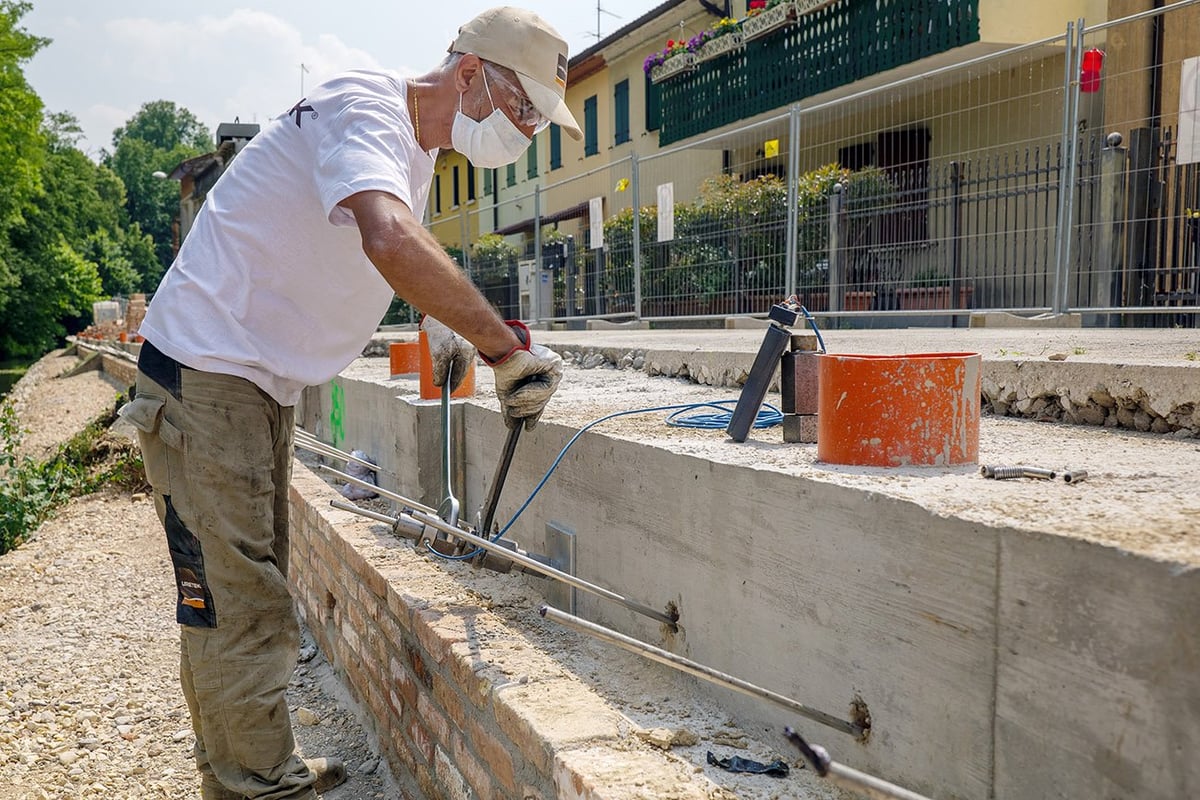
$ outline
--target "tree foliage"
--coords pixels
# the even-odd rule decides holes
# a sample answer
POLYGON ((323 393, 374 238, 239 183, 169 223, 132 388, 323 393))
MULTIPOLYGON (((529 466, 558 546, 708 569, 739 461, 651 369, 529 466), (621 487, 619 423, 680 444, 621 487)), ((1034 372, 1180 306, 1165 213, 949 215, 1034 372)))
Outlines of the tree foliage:
MULTIPOLYGON (((0 127, 0 359, 39 356, 65 334, 75 332, 91 322, 93 301, 155 288, 164 268, 153 241, 125 208, 132 197, 118 173, 108 166, 95 163, 76 147, 82 132, 76 119, 67 112, 44 114, 42 102, 24 78, 23 65, 49 41, 27 33, 19 24, 31 5, 17 0, 0 0, 0 118, 5 121, 0 127)), ((168 170, 208 135, 189 112, 174 109, 173 104, 149 104, 156 112, 135 117, 120 131, 136 151, 141 134, 170 145, 161 157, 168 170), (174 121, 175 127, 161 125, 159 110, 174 121)), ((147 172, 148 188, 173 215, 178 203, 178 184, 153 179, 147 172)), ((170 215, 165 222, 167 253, 170 249, 170 215)))
POLYGON ((172 222, 178 213, 179 203, 178 184, 153 177, 156 172, 170 173, 180 162, 213 149, 211 133, 190 111, 166 100, 147 102, 124 126, 113 131, 113 152, 104 154, 102 161, 120 177, 127 191, 126 207, 130 220, 138 224, 141 230, 151 236, 160 266, 154 284, 173 259, 173 237, 172 222))

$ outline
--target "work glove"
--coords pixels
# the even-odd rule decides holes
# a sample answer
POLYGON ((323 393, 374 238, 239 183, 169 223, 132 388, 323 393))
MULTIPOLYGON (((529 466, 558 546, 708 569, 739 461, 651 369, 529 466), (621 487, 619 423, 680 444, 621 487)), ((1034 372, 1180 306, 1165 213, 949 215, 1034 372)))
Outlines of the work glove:
POLYGON ((447 375, 451 375, 451 392, 457 389, 467 375, 469 367, 474 361, 476 353, 475 348, 463 338, 448 327, 432 317, 425 315, 420 324, 420 329, 426 333, 432 364, 432 381, 435 386, 442 387, 446 383, 447 375))
POLYGON ((562 358, 542 345, 532 344, 529 330, 522 322, 507 321, 522 343, 494 362, 483 355, 483 361, 493 368, 496 391, 507 427, 514 428, 523 422, 527 430, 532 429, 540 418, 545 406, 554 393, 562 375, 562 358))

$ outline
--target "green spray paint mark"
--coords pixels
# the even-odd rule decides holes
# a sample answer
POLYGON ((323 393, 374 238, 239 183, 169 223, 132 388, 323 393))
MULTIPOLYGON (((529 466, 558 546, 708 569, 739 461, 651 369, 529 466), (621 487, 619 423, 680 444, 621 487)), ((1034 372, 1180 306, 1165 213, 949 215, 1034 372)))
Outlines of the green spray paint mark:
POLYGON ((345 438, 343 423, 344 397, 344 390, 336 381, 331 384, 330 434, 333 446, 340 448, 345 438))

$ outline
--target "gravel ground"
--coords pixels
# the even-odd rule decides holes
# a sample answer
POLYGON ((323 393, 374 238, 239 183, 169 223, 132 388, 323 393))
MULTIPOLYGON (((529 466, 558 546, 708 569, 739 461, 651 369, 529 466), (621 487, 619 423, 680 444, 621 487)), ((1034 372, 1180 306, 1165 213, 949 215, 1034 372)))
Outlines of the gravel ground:
MULTIPOLYGON (((0 798, 15 800, 39 798, 198 798, 198 779, 191 756, 193 740, 188 712, 178 685, 178 635, 174 617, 174 582, 151 499, 110 491, 76 499, 56 512, 26 544, 0 558, 0 798)), ((307 640, 287 695, 299 746, 305 756, 334 755, 344 758, 350 775, 346 783, 324 794, 325 799, 403 798, 371 737, 360 727, 358 712, 326 661, 307 640)), ((76 360, 57 352, 42 358, 12 391, 20 421, 28 431, 25 452, 45 455, 114 404, 117 388, 96 371, 56 380, 76 360)))

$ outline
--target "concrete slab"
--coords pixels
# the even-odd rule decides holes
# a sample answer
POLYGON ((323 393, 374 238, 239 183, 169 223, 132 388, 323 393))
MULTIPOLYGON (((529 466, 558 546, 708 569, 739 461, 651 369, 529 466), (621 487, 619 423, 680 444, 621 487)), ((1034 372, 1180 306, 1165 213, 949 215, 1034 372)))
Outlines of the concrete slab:
MULTIPOLYGON (((821 465, 812 446, 784 445, 779 428, 756 432, 741 446, 717 432, 666 427, 666 407, 736 398, 736 390, 601 366, 585 357, 601 351, 675 366, 677 373, 725 375, 751 362, 762 335, 735 331, 548 334, 542 339, 570 354, 562 387, 537 428, 522 437, 497 518, 509 521, 577 431, 608 414, 655 406, 655 413, 616 417, 582 434, 512 528, 511 535, 534 553, 544 549, 545 522, 556 521, 575 531, 579 575, 659 609, 673 602, 682 612, 682 632, 674 636, 620 606, 580 594, 580 615, 841 716, 861 701, 872 716, 872 737, 860 744, 827 729, 814 728, 839 760, 937 797, 1170 797, 1196 795, 1200 769, 1189 756, 1197 747, 1200 633, 1195 624, 1200 570, 1200 499, 1194 490, 1200 459, 1197 441, 1120 430, 985 417, 981 426, 980 460, 1088 470, 1086 483, 984 480, 973 467, 888 470, 821 465)), ((829 332, 829 346, 843 352, 981 351, 995 378, 1009 369, 1027 388, 1052 383, 1061 397, 1098 401, 1085 376, 1099 374, 1106 386, 1144 369, 1132 386, 1173 375, 1153 394, 1186 400, 1195 389, 1190 335, 1172 331, 980 331, 947 331, 829 332)), ((471 517, 484 496, 505 436, 489 380, 482 378, 478 396, 463 405, 464 508, 471 517)), ((799 722, 794 715, 708 686, 699 687, 744 726, 770 732, 799 722)), ((417 408, 368 414, 361 432, 384 444, 404 437, 417 408)), ((388 387, 386 359, 357 361, 338 381, 388 387)))

